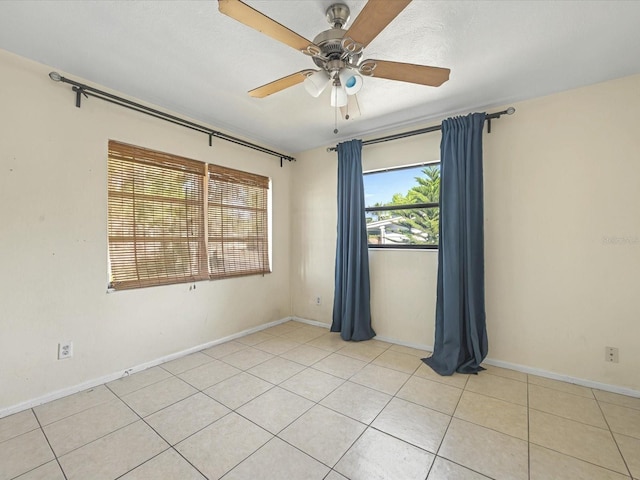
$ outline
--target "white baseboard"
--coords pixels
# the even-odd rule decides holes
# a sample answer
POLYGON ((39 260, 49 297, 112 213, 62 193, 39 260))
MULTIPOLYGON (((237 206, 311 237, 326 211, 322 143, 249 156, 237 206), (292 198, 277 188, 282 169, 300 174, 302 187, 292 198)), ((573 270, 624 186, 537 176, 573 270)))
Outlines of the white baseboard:
MULTIPOLYGON (((219 344, 239 338, 292 320, 311 325, 330 329, 330 324, 294 316, 280 319, 178 352, 117 372, 50 393, 40 397, 9 407, 0 410, 0 419, 27 409, 113 381, 127 375, 139 372, 161 364, 219 344)), ((587 387, 634 397, 640 397, 640 391, 628 388, 569 376, 532 367, 516 364, 495 359, 487 358, 484 363, 495 366, 587 387)), ((385 336, 375 336, 376 340, 428 351, 433 351, 433 346, 408 342, 385 336)))
POLYGON ((290 317, 291 320, 310 325, 330 329, 330 324, 325 323, 318 321, 303 318, 295 316, 290 317))
POLYGON ((510 369, 524 373, 531 374, 547 378, 605 391, 635 397, 640 397, 640 391, 624 387, 573 377, 568 375, 560 374, 536 368, 512 363, 494 359, 487 358, 484 363, 494 366, 510 369))
MULTIPOLYGON (((130 374, 136 373, 161 364, 222 343, 254 333, 294 319, 293 317, 286 317, 281 319, 261 325, 212 341, 141 364, 122 371, 116 372, 47 394, 43 396, 20 403, 0 410, 0 419, 18 412, 76 393, 116 380, 130 374)), ((308 323, 312 321, 306 321, 303 323, 308 323)))
POLYGON ((412 348, 420 350, 425 350, 429 352, 433 352, 433 346, 429 345, 415 343, 411 342, 407 342, 390 337, 377 335, 374 339, 382 341, 412 348))
MULTIPOLYGON (((484 363, 525 373, 587 387, 634 397, 640 397, 640 391, 628 388, 574 377, 527 366, 511 363, 496 359, 486 358, 484 363)), ((374 339, 386 342, 432 352, 433 346, 429 345, 407 342, 390 337, 377 335, 374 339)), ((305 323, 329 328, 330 325, 319 322, 296 317, 290 317, 294 320, 305 323)))

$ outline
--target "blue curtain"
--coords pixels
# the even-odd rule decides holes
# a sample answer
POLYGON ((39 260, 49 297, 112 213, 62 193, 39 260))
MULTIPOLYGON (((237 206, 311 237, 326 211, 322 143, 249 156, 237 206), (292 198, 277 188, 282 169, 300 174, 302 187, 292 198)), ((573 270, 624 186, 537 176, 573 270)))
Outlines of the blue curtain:
POLYGON ((337 198, 338 208, 335 274, 335 286, 333 312, 332 332, 340 332, 343 340, 359 341, 371 339, 376 335, 371 326, 369 269, 363 181, 361 159, 362 142, 358 139, 338 144, 338 191, 337 198))
POLYGON ((476 113, 463 117, 449 118, 442 123, 441 164, 440 217, 436 314, 434 352, 432 356, 422 360, 440 375, 450 375, 454 373, 476 373, 483 369, 480 365, 486 356, 488 349, 486 326, 484 286, 483 196, 482 137, 485 113, 476 113))

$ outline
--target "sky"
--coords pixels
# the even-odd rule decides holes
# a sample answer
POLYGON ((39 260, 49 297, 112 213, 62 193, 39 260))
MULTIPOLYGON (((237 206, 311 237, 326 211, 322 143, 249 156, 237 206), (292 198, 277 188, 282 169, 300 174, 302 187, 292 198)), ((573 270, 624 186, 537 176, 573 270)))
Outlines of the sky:
POLYGON ((377 202, 384 203, 390 202, 394 193, 399 193, 406 194, 409 189, 417 184, 415 177, 419 177, 424 166, 420 165, 412 168, 384 171, 373 173, 363 175, 365 195, 365 203, 367 207, 372 206, 377 202))

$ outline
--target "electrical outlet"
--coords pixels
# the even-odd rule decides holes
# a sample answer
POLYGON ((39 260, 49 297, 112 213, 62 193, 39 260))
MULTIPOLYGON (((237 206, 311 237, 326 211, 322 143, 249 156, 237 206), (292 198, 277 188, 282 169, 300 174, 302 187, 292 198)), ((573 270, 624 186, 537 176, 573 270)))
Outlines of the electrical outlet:
POLYGON ((59 343, 58 348, 58 358, 59 360, 63 359, 70 358, 73 356, 73 343, 71 342, 62 342, 64 343, 59 343))
POLYGON ((317 306, 321 305, 321 298, 322 297, 318 296, 316 297, 315 298, 315 305, 317 306))
POLYGON ((605 347, 605 361, 613 363, 619 363, 619 349, 616 347, 605 347))

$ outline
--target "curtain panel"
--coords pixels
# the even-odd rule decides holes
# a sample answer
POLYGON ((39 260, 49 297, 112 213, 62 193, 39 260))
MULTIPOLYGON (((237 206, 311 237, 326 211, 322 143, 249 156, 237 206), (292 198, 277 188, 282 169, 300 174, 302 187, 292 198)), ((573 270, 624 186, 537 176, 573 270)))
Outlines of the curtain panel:
POLYGON ((349 341, 361 341, 371 339, 376 335, 371 326, 369 266, 361 157, 362 143, 359 139, 338 144, 338 182, 337 203, 338 207, 335 273, 335 288, 331 332, 340 332, 342 339, 349 341))
POLYGON ((486 356, 488 349, 486 326, 484 285, 483 190, 483 170, 482 137, 485 113, 475 113, 467 116, 447 119, 442 124, 440 214, 436 315, 434 351, 432 356, 422 360, 440 375, 450 375, 454 373, 476 373, 484 369, 480 365, 486 356))

